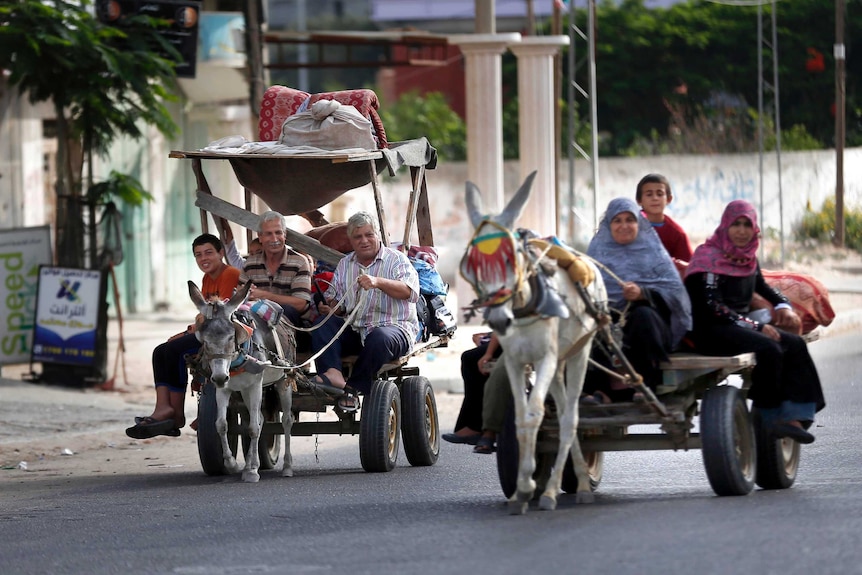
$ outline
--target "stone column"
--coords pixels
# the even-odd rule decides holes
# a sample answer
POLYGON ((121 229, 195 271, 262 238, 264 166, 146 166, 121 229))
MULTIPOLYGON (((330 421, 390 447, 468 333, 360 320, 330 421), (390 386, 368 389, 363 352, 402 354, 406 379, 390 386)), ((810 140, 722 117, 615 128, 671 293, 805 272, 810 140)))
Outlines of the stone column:
POLYGON ((465 58, 465 76, 467 143, 468 178, 477 185, 482 194, 485 211, 498 213, 504 205, 502 125, 502 81, 501 56, 509 44, 520 41, 520 33, 506 34, 481 34, 459 35, 449 37, 449 43, 459 46, 465 58))
POLYGON ((531 228, 541 235, 555 234, 557 229, 555 148, 559 145, 554 132, 556 99, 559 95, 554 93, 554 75, 553 58, 560 48, 569 44, 569 36, 531 36, 522 38, 521 42, 510 46, 518 61, 519 137, 521 183, 534 169, 538 172, 532 188, 532 194, 518 223, 519 227, 531 228))

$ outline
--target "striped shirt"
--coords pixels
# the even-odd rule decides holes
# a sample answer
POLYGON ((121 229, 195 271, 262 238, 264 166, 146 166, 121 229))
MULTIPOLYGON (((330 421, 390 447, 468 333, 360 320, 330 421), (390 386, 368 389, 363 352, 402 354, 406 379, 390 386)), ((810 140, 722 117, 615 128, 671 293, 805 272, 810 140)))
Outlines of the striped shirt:
POLYGON ((348 314, 359 304, 360 292, 365 291, 357 285, 357 279, 363 272, 368 275, 402 281, 411 289, 411 296, 406 300, 395 299, 379 289, 366 290, 366 308, 358 312, 352 327, 358 332, 363 342, 368 333, 376 327, 394 325, 404 331, 412 345, 416 340, 419 328, 416 310, 416 303, 420 296, 418 275, 411 263, 403 253, 382 245, 375 259, 368 267, 361 266, 357 261, 354 252, 340 260, 334 273, 332 283, 325 293, 326 299, 337 302, 347 293, 343 306, 348 314))
POLYGON ((243 271, 240 277, 240 285, 250 280, 258 287, 276 294, 296 297, 311 303, 312 299, 311 286, 311 269, 308 259, 304 256, 286 247, 281 261, 274 276, 270 275, 265 264, 265 254, 252 255, 247 258, 243 271))

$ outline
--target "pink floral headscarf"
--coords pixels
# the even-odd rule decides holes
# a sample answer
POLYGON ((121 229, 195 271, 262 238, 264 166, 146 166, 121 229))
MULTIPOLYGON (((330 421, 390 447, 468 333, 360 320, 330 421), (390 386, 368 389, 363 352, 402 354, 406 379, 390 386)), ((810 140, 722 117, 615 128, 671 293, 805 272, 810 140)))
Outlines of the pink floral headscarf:
POLYGON ((756 255, 759 245, 760 228, 757 223, 757 215, 754 206, 746 200, 734 200, 727 205, 722 216, 721 222, 712 236, 696 249, 686 272, 686 276, 695 273, 711 272, 717 274, 738 277, 746 277, 754 274, 757 268, 757 260, 756 255), (752 223, 754 234, 752 239, 745 247, 737 247, 730 239, 728 233, 730 227, 738 217, 747 217, 752 223))

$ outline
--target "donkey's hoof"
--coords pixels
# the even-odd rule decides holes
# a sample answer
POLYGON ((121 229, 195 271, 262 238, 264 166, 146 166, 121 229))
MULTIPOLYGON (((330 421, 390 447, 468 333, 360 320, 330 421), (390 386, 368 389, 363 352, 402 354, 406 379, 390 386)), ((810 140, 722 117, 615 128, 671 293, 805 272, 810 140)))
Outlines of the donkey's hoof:
POLYGON ((509 515, 522 515, 526 514, 528 508, 528 504, 526 501, 514 500, 510 500, 507 504, 509 511, 509 515))
POLYGON ((576 504, 585 504, 594 503, 595 499, 594 493, 590 491, 578 491, 576 494, 576 504))
POLYGON ((290 468, 284 468, 282 471, 282 477, 293 477, 294 475, 294 471, 290 468))
POLYGON ((546 495, 542 495, 539 501, 539 508, 543 510, 548 510, 552 511, 556 509, 557 503, 556 499, 550 496, 546 495))
POLYGON ((242 481, 244 482, 255 483, 259 481, 260 477, 258 471, 247 471, 242 473, 242 481))

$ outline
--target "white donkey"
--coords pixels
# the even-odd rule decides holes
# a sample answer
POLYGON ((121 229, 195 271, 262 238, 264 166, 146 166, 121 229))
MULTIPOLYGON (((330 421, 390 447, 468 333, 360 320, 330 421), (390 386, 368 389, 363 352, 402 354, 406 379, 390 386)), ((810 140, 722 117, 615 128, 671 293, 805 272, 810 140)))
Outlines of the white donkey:
MULTIPOLYGON (((201 344, 200 362, 216 389, 217 416, 215 424, 221 443, 225 470, 231 474, 243 470, 242 481, 257 482, 259 478, 260 457, 258 448, 263 422, 261 408, 265 373, 272 370, 263 370, 259 365, 252 369, 242 369, 241 365, 247 354, 240 346, 251 337, 248 331, 232 317, 237 308, 245 302, 251 286, 251 281, 239 288, 234 296, 226 303, 216 300, 207 301, 194 282, 188 281, 190 298, 199 309, 202 320, 197 324, 196 335, 201 344), (240 392, 249 413, 249 446, 244 456, 245 468, 240 467, 229 446, 227 434, 227 410, 233 391, 240 392)), ((292 389, 283 374, 275 383, 281 406, 284 435, 284 449, 282 476, 293 476, 292 459, 290 452, 290 433, 293 422, 292 406, 292 389)))
POLYGON ((513 232, 513 226, 528 199, 535 171, 525 181, 500 215, 483 215, 480 192, 472 182, 466 183, 466 204, 475 233, 461 264, 461 274, 473 285, 478 297, 473 306, 484 310, 485 320, 498 336, 503 349, 503 359, 514 397, 515 425, 520 457, 516 490, 508 501, 511 513, 525 513, 536 488, 534 478, 537 434, 544 415, 546 395, 550 392, 559 412, 560 442, 553 469, 539 502, 540 509, 555 509, 566 460, 570 452, 578 482, 576 502, 591 503, 593 498, 587 466, 577 440, 578 406, 592 342, 599 321, 588 312, 583 296, 603 305, 607 298, 602 277, 591 261, 575 258, 571 252, 538 239, 528 240, 524 234, 513 232), (555 274, 561 278, 552 278, 546 273, 552 260, 545 260, 549 253, 558 258, 558 263, 569 271, 555 274), (526 387, 525 367, 533 366, 535 379, 529 393, 526 387), (579 279, 579 286, 570 277, 579 279))

